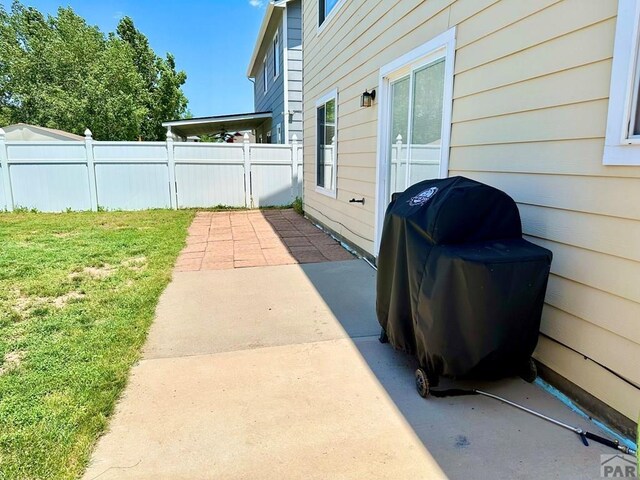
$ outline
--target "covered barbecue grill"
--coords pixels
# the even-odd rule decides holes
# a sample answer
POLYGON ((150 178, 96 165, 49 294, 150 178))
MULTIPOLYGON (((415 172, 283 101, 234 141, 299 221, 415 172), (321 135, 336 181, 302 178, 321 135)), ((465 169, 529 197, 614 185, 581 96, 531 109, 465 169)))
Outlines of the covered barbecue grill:
POLYGON ((535 378, 535 367, 530 358, 536 345, 552 253, 523 239, 519 214, 516 204, 506 193, 484 184, 462 177, 422 181, 394 197, 386 212, 378 260, 377 295, 377 316, 382 329, 381 340, 387 340, 396 348, 415 355, 421 367, 416 376, 423 375, 427 395, 429 383, 436 386, 439 376, 497 378, 519 374, 531 381, 535 378))

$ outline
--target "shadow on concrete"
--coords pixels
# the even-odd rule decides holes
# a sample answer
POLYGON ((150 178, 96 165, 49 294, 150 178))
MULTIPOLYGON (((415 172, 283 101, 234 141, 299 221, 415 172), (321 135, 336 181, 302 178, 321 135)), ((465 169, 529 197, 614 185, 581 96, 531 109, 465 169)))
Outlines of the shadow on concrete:
MULTIPOLYGON (((415 390, 413 377, 417 363, 414 358, 378 341, 380 329, 375 312, 375 286, 376 272, 363 260, 299 265, 351 340, 375 377, 428 451, 449 478, 480 479, 495 478, 544 479, 600 478, 600 455, 616 452, 594 443, 587 449, 575 434, 489 398, 476 396, 439 399, 434 398, 422 399, 415 390)), ((458 382, 442 378, 440 387, 481 388, 545 413, 564 422, 598 433, 597 427, 579 416, 536 384, 528 384, 517 377, 494 382, 458 382)))
POLYGON ((326 261, 337 261, 354 259, 355 257, 341 246, 335 239, 318 228, 291 209, 280 209, 276 210, 262 210, 261 214, 271 227, 271 232, 278 236, 283 245, 287 248, 296 263, 314 263, 326 261))

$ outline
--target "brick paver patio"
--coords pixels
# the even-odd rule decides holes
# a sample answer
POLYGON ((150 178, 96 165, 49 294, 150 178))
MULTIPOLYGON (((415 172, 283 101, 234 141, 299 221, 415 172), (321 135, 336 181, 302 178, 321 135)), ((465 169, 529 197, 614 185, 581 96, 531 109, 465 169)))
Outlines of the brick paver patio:
POLYGON ((347 260, 355 258, 336 241, 293 210, 255 210, 251 211, 198 212, 190 228, 187 245, 178 258, 176 266, 176 271, 192 271, 230 269, 235 268, 347 260))

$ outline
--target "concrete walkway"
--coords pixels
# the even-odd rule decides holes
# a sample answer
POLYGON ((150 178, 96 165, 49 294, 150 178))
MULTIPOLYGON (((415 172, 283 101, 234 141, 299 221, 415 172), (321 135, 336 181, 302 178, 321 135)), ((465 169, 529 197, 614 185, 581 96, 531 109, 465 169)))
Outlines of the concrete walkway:
MULTIPOLYGON (((177 272, 161 299, 142 359, 133 369, 129 384, 104 437, 99 441, 84 479, 439 479, 548 479, 599 478, 600 453, 615 453, 595 444, 586 449, 574 434, 489 399, 476 397, 425 400, 416 395, 413 382, 414 360, 378 342, 374 305, 375 272, 362 260, 181 272, 177 272)), ((569 423, 598 431, 537 386, 512 379, 478 386, 540 410, 569 423)))

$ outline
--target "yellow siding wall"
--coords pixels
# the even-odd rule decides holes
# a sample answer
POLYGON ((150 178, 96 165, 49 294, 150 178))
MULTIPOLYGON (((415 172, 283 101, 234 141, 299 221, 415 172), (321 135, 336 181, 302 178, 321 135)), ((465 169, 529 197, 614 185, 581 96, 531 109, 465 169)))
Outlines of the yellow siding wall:
POLYGON ((617 5, 614 0, 401 0, 346 0, 318 34, 317 0, 304 0, 304 102, 305 208, 308 213, 368 252, 373 252, 376 182, 377 108, 360 108, 359 96, 366 89, 377 88, 379 68, 453 26, 457 26, 453 113, 449 175, 463 175, 504 189, 518 202, 527 239, 551 249, 555 255, 541 330, 553 340, 542 337, 535 356, 545 364, 635 421, 640 411, 640 390, 628 383, 640 384, 640 167, 604 167, 602 161, 617 5), (338 87, 338 165, 337 200, 315 193, 315 99, 338 87), (365 205, 347 203, 350 198, 365 196, 365 205))

